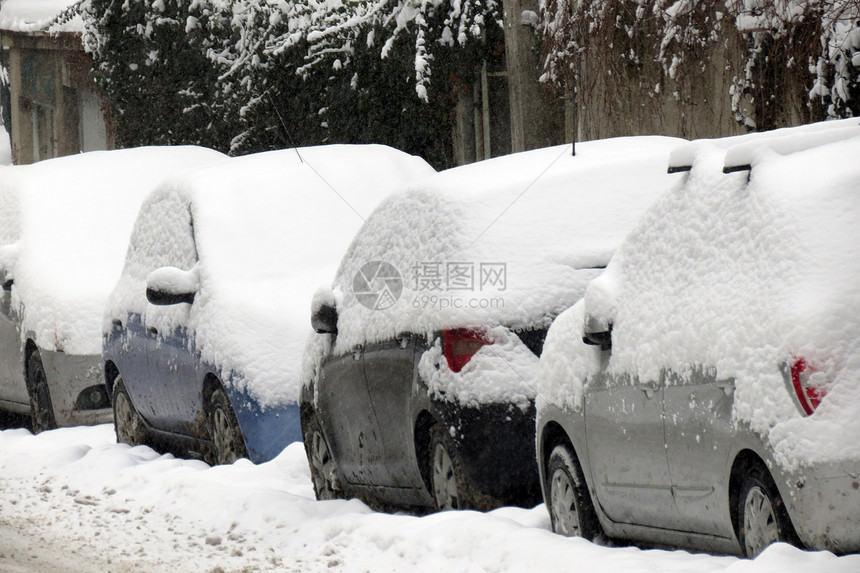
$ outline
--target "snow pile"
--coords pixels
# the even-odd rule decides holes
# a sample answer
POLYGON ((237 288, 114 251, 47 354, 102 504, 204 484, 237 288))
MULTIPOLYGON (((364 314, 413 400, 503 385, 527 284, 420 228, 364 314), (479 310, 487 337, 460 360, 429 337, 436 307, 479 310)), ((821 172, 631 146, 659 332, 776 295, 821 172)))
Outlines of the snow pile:
POLYGON ((240 157, 167 181, 149 198, 136 225, 123 276, 111 296, 103 327, 111 329, 110 320, 130 312, 141 314, 147 324, 156 324, 161 332, 182 325, 194 331, 201 358, 220 372, 225 383, 239 384, 263 405, 282 405, 298 400, 300 359, 309 334, 312 295, 318 287, 331 281, 338 261, 355 233, 380 200, 435 171, 421 159, 381 145, 337 145, 268 152, 240 157), (148 304, 145 297, 146 278, 152 271, 176 259, 185 271, 194 267, 201 285, 193 306, 158 307, 148 304), (191 217, 172 225, 164 217, 191 217), (194 244, 186 231, 193 225, 194 244))
POLYGON ((69 12, 69 9, 79 4, 80 0, 4 0, 0 6, 0 30, 19 32, 43 32, 47 31, 52 33, 65 32, 82 33, 84 28, 83 20, 78 12, 69 12), (68 18, 57 18, 68 14, 68 18))
POLYGON ((345 352, 354 346, 393 338, 400 332, 431 332, 446 328, 503 325, 514 328, 548 326, 554 316, 577 301, 644 210, 674 179, 665 172, 669 152, 684 140, 659 137, 635 137, 577 144, 577 156, 570 156, 570 146, 558 146, 516 154, 444 171, 380 205, 357 235, 338 272, 335 287, 345 293, 339 312, 336 352, 345 352), (371 281, 370 287, 389 298, 375 310, 355 296, 364 264, 383 260, 397 269, 401 281, 371 281))
POLYGON ((572 562, 583 572, 621 571, 717 573, 783 573, 810 571, 845 573, 860 570, 860 555, 837 557, 827 552, 804 552, 781 543, 773 546, 752 562, 731 557, 631 547, 602 547, 579 538, 565 538, 549 532, 549 518, 543 504, 533 509, 503 508, 484 514, 471 511, 451 511, 420 517, 374 513, 359 500, 314 502, 307 462, 301 444, 291 444, 273 461, 256 466, 246 460, 211 468, 202 462, 175 459, 142 446, 133 448, 115 444, 111 425, 62 429, 33 436, 24 430, 0 431, 0 508, 0 569, 123 573, 144 570, 152 573, 234 571, 409 571, 434 573, 441 571, 516 573, 523 571, 556 572, 569 570, 572 562))
POLYGON ((145 196, 166 175, 224 158, 222 154, 204 148, 180 147, 176 148, 145 148, 89 153, 44 161, 32 165, 5 167, 0 172, 0 249, 7 278, 13 278, 12 306, 22 312, 22 337, 33 336, 41 348, 62 350, 71 354, 99 354, 101 350, 101 320, 106 300, 122 269, 123 256, 137 212, 145 196))
MULTIPOLYGON (((796 140, 786 148, 784 137, 765 137, 756 148, 757 135, 745 136, 743 146, 727 150, 701 143, 689 175, 679 175, 676 186, 653 205, 617 252, 605 273, 587 288, 583 318, 612 326, 612 349, 607 370, 615 375, 632 374, 644 381, 658 380, 665 368, 687 377, 699 365, 715 370, 717 379, 736 378, 733 418, 769 438, 778 460, 790 468, 800 463, 860 457, 860 420, 856 415, 860 397, 860 301, 856 287, 859 279, 860 205, 856 191, 860 182, 860 126, 852 138, 845 138, 845 122, 827 124, 838 137, 809 136, 805 147, 796 140), (805 359, 818 373, 814 376, 829 393, 814 416, 801 418, 787 390, 780 369, 797 357, 805 359), (725 162, 752 149, 752 172, 723 174, 725 162)), ((574 358, 548 361, 541 374, 541 390, 565 403, 581 404, 581 384, 595 366, 594 349, 562 339, 563 333, 551 332, 548 342, 574 358), (572 375, 576 381, 568 390, 554 387, 566 383, 572 375)), ((559 329, 576 341, 582 337, 578 308, 559 320, 559 329)))

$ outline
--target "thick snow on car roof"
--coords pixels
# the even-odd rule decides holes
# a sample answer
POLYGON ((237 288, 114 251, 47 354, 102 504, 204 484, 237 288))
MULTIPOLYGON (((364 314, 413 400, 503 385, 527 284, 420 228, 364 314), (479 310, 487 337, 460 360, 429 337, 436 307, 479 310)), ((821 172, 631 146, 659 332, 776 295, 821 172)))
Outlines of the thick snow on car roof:
MULTIPOLYGON (((647 206, 674 181, 665 171, 670 150, 686 141, 667 137, 629 137, 576 144, 576 156, 572 156, 570 144, 510 155, 444 171, 379 206, 355 239, 338 272, 335 292, 340 291, 338 349, 342 351, 356 344, 391 338, 403 331, 427 332, 441 328, 503 324, 514 327, 547 326, 552 317, 575 302, 582 294, 586 282, 595 276, 647 206), (374 261, 385 261, 399 271, 403 289, 394 305, 383 302, 373 311, 352 295, 363 286, 355 278, 371 269, 361 267, 374 261)), ((382 279, 370 288, 384 286, 382 279)))
POLYGON ((789 466, 800 462, 860 457, 860 419, 856 414, 860 396, 860 251, 860 161, 860 121, 848 120, 774 134, 748 137, 734 147, 701 145, 689 175, 679 174, 679 185, 655 203, 616 254, 605 273, 587 288, 584 313, 614 326, 609 370, 634 374, 645 380, 657 380, 664 368, 687 376, 697 364, 715 368, 718 379, 736 378, 734 418, 769 437, 780 460, 789 466), (812 417, 801 417, 786 387, 780 369, 800 357, 820 372, 815 375, 830 392, 812 417), (724 168, 747 162, 751 169, 726 175, 724 168))
MULTIPOLYGON (((234 383, 243 384, 261 404, 281 404, 298 400, 300 359, 307 337, 311 334, 310 305, 314 290, 332 280, 339 260, 357 230, 382 199, 435 172, 424 160, 382 145, 333 145, 262 153, 240 157, 166 181, 147 201, 149 205, 167 195, 179 196, 191 208, 201 288, 188 319, 203 359, 219 370, 226 379, 232 371, 234 383)), ((109 319, 127 312, 151 313, 145 298, 145 276, 133 276, 128 265, 112 296, 104 328, 110 328, 109 319)), ((136 236, 136 250, 164 240, 155 224, 152 237, 136 236)))
POLYGON ((3 0, 0 4, 0 30, 19 32, 37 32, 41 31, 60 32, 83 32, 83 20, 79 14, 67 22, 50 27, 48 26, 65 10, 79 1, 77 0, 3 0))
POLYGON ((14 277, 13 306, 24 304, 23 335, 34 331, 38 345, 50 349, 58 347, 72 354, 99 354, 101 347, 101 318, 106 300, 121 271, 128 240, 137 212, 144 198, 165 175, 227 158, 216 151, 197 147, 153 147, 88 153, 43 161, 32 165, 4 167, 0 171, 0 236, 3 263, 14 277))

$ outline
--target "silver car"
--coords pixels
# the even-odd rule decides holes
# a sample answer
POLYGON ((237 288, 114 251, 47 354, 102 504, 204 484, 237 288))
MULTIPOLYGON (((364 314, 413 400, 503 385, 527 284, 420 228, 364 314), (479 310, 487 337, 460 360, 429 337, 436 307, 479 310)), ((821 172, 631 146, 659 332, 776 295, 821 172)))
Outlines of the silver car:
POLYGON ((610 537, 754 557, 776 540, 839 553, 860 551, 860 300, 855 291, 860 275, 860 231, 856 223, 860 207, 860 127, 854 119, 709 142, 694 142, 673 154, 669 171, 677 173, 678 183, 650 208, 616 253, 603 274, 588 286, 584 299, 558 317, 550 329, 541 359, 537 401, 537 452, 542 488, 555 532, 595 539, 610 537))
POLYGON ((200 147, 156 147, 86 153, 48 160, 31 165, 4 167, 0 173, 0 378, 0 410, 30 415, 34 432, 65 426, 102 423, 111 421, 110 402, 105 390, 101 354, 101 324, 106 299, 122 268, 123 256, 137 211, 147 193, 166 175, 227 158, 221 153, 200 147))

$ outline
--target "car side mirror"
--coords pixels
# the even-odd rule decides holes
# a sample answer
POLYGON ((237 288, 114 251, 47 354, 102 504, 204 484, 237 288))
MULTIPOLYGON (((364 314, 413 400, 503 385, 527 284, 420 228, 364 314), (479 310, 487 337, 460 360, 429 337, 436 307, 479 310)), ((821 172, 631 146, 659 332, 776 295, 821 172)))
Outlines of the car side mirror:
POLYGON ((334 291, 328 287, 320 287, 314 294, 311 307, 311 325, 315 332, 319 334, 337 334, 338 313, 337 308, 337 298, 334 291))
POLYGON ((599 346, 601 350, 607 350, 611 349, 612 343, 611 338, 612 324, 604 319, 600 319, 589 315, 586 315, 582 340, 585 344, 590 345, 599 346))
POLYGON ((336 309, 333 305, 327 304, 321 304, 312 313, 311 321, 312 327, 316 333, 323 334, 337 334, 337 326, 338 314, 336 309))
POLYGON ((199 289, 199 276, 196 268, 186 271, 173 267, 163 267, 151 272, 147 277, 146 297, 151 304, 160 306, 184 303, 192 304, 199 289))

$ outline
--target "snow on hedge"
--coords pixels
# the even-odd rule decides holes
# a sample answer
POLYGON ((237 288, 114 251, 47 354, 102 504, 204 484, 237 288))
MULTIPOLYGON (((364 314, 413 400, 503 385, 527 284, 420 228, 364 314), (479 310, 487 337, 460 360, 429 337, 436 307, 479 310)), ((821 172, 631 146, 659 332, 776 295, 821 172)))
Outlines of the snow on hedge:
POLYGON ((123 274, 110 299, 105 318, 105 328, 111 328, 110 320, 130 312, 140 313, 148 324, 157 324, 160 332, 184 324, 194 331, 202 360, 218 370, 226 383, 239 384, 264 406, 297 401, 302 350, 311 331, 310 312, 313 293, 321 285, 330 282, 339 260, 357 230, 381 199, 434 172, 424 160, 387 147, 376 145, 335 145, 268 152, 240 157, 167 181, 148 199, 135 226, 123 274), (145 295, 146 276, 157 268, 176 259, 199 275, 200 289, 192 307, 157 307, 147 303, 145 295), (190 211, 191 218, 171 223, 165 218, 190 211), (189 246, 190 236, 189 223, 193 225, 193 243, 189 246))
POLYGON ((860 197, 856 194, 860 181, 860 127, 854 119, 737 138, 730 149, 700 141, 690 175, 679 175, 676 185, 650 208, 616 253, 604 274, 588 286, 583 308, 576 307, 558 319, 549 334, 539 382, 540 393, 564 405, 581 405, 581 386, 598 367, 597 350, 579 343, 584 316, 612 326, 612 349, 607 369, 617 375, 632 374, 644 381, 658 380, 665 368, 687 377, 700 365, 713 370, 718 379, 736 379, 733 419, 768 437, 779 461, 789 468, 802 463, 860 457, 860 419, 856 415, 860 397, 860 302, 856 286, 860 280, 860 197), (820 372, 814 376, 829 393, 813 416, 802 418, 787 391, 780 368, 799 356, 820 372), (727 159, 745 153, 753 171, 723 174, 727 159))
POLYGON ((401 332, 430 332, 444 328, 503 325, 514 328, 548 326, 554 316, 581 298, 587 281, 595 277, 642 212, 672 181, 665 171, 669 152, 685 140, 661 137, 633 137, 576 144, 577 156, 572 156, 569 144, 510 155, 444 171, 380 205, 357 235, 339 269, 334 288, 346 295, 339 306, 339 331, 335 350, 342 353, 357 345, 393 338, 401 332), (365 263, 385 261, 399 271, 403 291, 391 307, 371 310, 354 297, 357 276, 365 263))
POLYGON ((83 20, 77 12, 69 14, 69 18, 63 18, 58 22, 58 18, 72 8, 76 9, 81 0, 3 0, 0 4, 0 30, 19 32, 71 32, 82 33, 84 27, 83 20))
POLYGON ((145 148, 89 153, 43 161, 32 165, 3 167, 0 171, 0 248, 8 279, 13 277, 12 306, 22 309, 22 338, 32 333, 40 346, 47 349, 61 349, 70 354, 99 354, 101 350, 101 319, 106 300, 122 269, 123 257, 137 212, 146 195, 167 175, 226 158, 221 154, 205 148, 179 147, 175 148, 145 148))
MULTIPOLYGON (((210 60, 225 69, 221 81, 235 74, 240 76, 239 83, 252 82, 253 72, 266 70, 268 59, 303 42, 307 43, 304 65, 298 67, 298 74, 305 74, 314 67, 324 65, 337 69, 350 64, 356 41, 370 30, 367 40, 368 46, 373 45, 377 32, 381 37, 380 57, 387 58, 396 40, 410 29, 414 34, 414 79, 417 96, 427 102, 427 90, 432 74, 433 53, 436 45, 464 45, 470 40, 479 40, 487 24, 501 25, 502 16, 500 3, 495 0, 459 0, 447 4, 437 1, 413 0, 353 2, 341 0, 312 0, 300 3, 271 0, 262 3, 257 0, 199 0, 193 4, 205 12, 216 28, 221 27, 234 30, 233 34, 217 34, 220 39, 209 51, 210 60)), ((187 30, 199 26, 199 19, 189 16, 187 30)), ((357 74, 364 71, 356 68, 357 74)))

